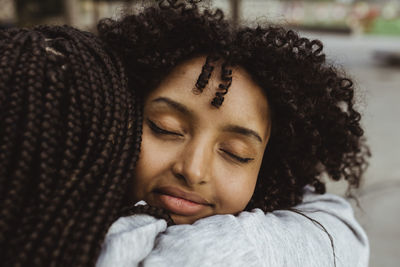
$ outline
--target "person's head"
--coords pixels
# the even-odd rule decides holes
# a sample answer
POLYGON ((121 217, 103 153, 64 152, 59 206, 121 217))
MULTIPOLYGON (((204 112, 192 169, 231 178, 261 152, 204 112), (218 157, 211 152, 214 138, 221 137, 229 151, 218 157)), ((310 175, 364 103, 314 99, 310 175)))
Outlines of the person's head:
POLYGON ((15 29, 0 32, 0 252, 0 262, 5 266, 89 266, 94 264, 106 232, 111 223, 117 218, 122 207, 123 191, 132 175, 135 162, 139 153, 141 122, 135 119, 141 109, 134 101, 134 95, 128 88, 121 62, 104 48, 103 44, 94 35, 67 27, 38 27, 33 30, 15 29))
POLYGON ((152 206, 160 206, 171 212, 171 216, 175 223, 191 223, 200 218, 212 215, 225 213, 234 214, 244 210, 253 194, 266 145, 269 139, 271 122, 267 99, 262 89, 256 84, 245 70, 239 67, 233 69, 232 84, 223 105, 219 109, 211 105, 219 79, 219 75, 213 75, 202 93, 196 93, 195 83, 206 59, 203 55, 183 62, 170 72, 161 84, 146 97, 144 108, 142 141, 140 159, 136 167, 132 193, 134 201, 143 199, 152 206), (190 203, 167 195, 179 196, 197 203, 190 203))
POLYGON ((159 7, 151 7, 138 14, 127 16, 120 21, 104 20, 98 26, 100 37, 124 59, 130 86, 142 97, 144 103, 143 132, 143 144, 132 192, 134 200, 144 199, 152 204, 167 208, 178 222, 191 222, 197 218, 217 213, 235 213, 243 209, 260 208, 266 211, 291 207, 301 201, 304 186, 312 184, 320 194, 326 190, 321 175, 326 174, 333 180, 346 179, 351 186, 357 187, 366 165, 368 150, 362 138, 363 131, 359 123, 360 115, 354 108, 354 90, 351 80, 325 61, 321 42, 300 37, 293 31, 271 26, 245 27, 233 28, 231 23, 224 19, 221 11, 202 10, 195 3, 179 4, 175 1, 159 1, 159 7), (206 204, 200 207, 167 195, 173 195, 206 204), (260 145, 243 135, 256 132, 261 139, 260 145), (241 134, 225 131, 229 125, 246 129, 241 134))

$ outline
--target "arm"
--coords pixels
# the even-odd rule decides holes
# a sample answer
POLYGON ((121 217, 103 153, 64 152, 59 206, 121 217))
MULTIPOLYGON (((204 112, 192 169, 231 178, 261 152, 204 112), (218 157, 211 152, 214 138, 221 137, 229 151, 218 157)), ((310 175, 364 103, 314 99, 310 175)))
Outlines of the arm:
MULTIPOLYGON (((283 210, 265 214, 260 209, 256 209, 251 212, 243 212, 237 217, 230 215, 217 215, 202 219, 191 225, 181 225, 169 227, 165 233, 159 235, 156 240, 155 247, 142 263, 146 266, 284 266, 334 266, 333 250, 328 236, 319 225, 314 223, 304 216, 294 212, 283 210)), ((344 199, 330 194, 320 195, 307 191, 303 203, 295 208, 320 223, 329 233, 333 238, 336 266, 368 266, 369 247, 367 238, 363 230, 355 220, 351 206, 344 199)))
POLYGON ((127 217, 122 217, 115 221, 109 229, 103 244, 101 252, 96 264, 96 267, 117 266, 121 267, 128 266, 137 266, 150 252, 153 249, 156 236, 161 232, 165 231, 167 227, 166 220, 158 219, 146 214, 138 214, 127 217))

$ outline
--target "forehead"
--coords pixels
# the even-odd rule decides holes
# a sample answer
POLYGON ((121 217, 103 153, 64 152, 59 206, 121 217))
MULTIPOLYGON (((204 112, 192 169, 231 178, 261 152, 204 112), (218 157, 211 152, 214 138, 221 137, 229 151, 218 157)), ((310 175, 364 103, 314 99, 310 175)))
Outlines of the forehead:
POLYGON ((215 97, 215 93, 219 91, 218 87, 221 82, 220 77, 221 62, 214 63, 214 70, 210 79, 206 87, 202 93, 196 92, 195 85, 203 66, 205 62, 205 57, 196 57, 182 63, 173 69, 155 90, 149 95, 148 100, 160 97, 168 97, 183 104, 200 116, 208 116, 213 122, 239 123, 246 126, 259 129, 263 133, 267 134, 270 126, 270 117, 267 99, 263 91, 252 79, 248 72, 240 67, 236 67, 232 68, 232 84, 224 97, 225 99, 221 107, 217 108, 211 105, 211 101, 215 97))

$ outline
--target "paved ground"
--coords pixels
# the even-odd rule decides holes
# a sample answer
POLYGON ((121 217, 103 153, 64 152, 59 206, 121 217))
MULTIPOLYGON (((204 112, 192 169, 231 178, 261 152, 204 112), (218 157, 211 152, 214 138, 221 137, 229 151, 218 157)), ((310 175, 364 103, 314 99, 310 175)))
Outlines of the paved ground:
MULTIPOLYGON (((324 42, 327 56, 333 61, 342 65, 354 79, 360 89, 359 97, 361 101, 360 107, 364 117, 364 124, 372 153, 371 163, 365 177, 364 185, 358 193, 363 211, 355 207, 357 217, 367 232, 370 239, 371 251, 370 267, 400 267, 400 155, 400 66, 394 67, 384 66, 374 58, 374 51, 400 51, 400 38, 354 37, 335 35, 320 35, 305 33, 306 36, 318 38, 324 42)), ((329 184, 329 191, 341 194, 344 188, 344 184, 329 184)))

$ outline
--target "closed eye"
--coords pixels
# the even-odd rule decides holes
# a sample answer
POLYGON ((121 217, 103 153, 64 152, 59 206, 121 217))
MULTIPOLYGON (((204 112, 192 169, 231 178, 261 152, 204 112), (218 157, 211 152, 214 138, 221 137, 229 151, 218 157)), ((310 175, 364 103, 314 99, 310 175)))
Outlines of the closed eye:
POLYGON ((233 159, 241 163, 247 163, 255 159, 253 158, 244 158, 236 155, 224 149, 219 149, 233 159))
POLYGON ((166 130, 158 126, 152 121, 149 119, 147 119, 147 122, 150 128, 153 132, 157 134, 170 135, 183 136, 182 134, 166 130))

